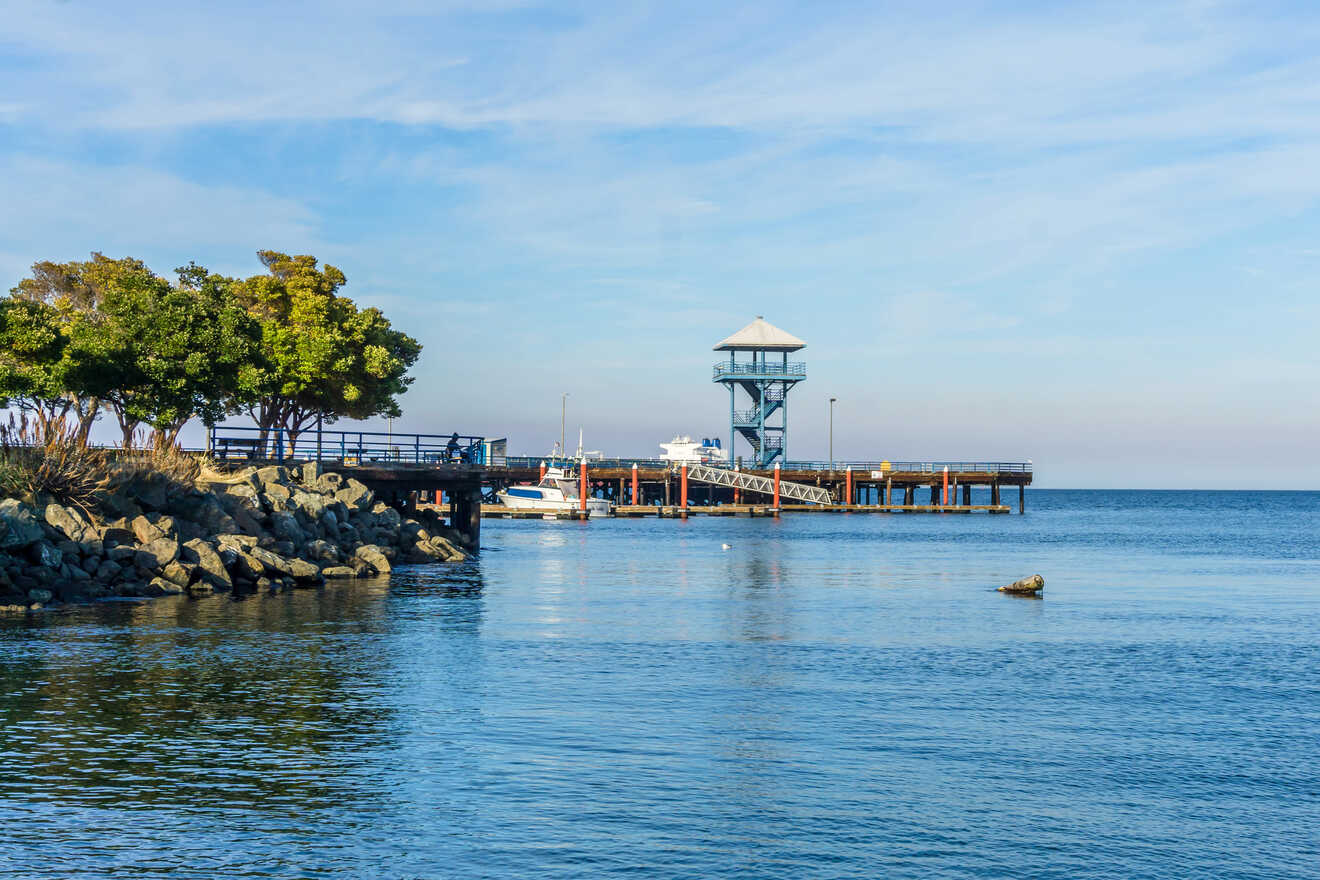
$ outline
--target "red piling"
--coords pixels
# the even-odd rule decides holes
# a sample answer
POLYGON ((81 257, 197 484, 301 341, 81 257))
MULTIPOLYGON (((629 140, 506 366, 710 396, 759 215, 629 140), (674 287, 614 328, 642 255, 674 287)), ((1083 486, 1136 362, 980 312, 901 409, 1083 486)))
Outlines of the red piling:
POLYGON ((631 502, 634 506, 639 504, 639 493, 638 466, 633 462, 631 472, 632 483, 631 488, 631 502))
POLYGON ((780 465, 777 461, 774 467, 773 490, 773 506, 777 511, 780 506, 780 465))
POLYGON ((587 511, 588 481, 588 466, 584 457, 580 464, 580 510, 587 511))
POLYGON ((686 512, 688 505, 688 468, 686 463, 681 465, 680 475, 681 479, 680 486, 680 507, 686 512))

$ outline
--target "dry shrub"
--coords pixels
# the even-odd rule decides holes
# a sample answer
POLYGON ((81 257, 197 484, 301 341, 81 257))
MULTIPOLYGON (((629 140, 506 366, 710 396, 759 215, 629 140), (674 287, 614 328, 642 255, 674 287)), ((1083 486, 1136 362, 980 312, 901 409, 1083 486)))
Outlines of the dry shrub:
POLYGON ((44 422, 29 419, 26 413, 17 419, 11 414, 7 424, 0 424, 0 495, 18 498, 31 502, 44 493, 62 504, 75 507, 91 517, 97 491, 105 485, 107 478, 107 457, 105 452, 88 446, 80 435, 77 424, 58 418, 44 422))
POLYGON ((162 433, 153 431, 143 442, 134 442, 121 450, 120 456, 132 472, 141 473, 149 472, 163 474, 170 482, 182 485, 191 485, 211 463, 205 454, 186 452, 176 443, 168 442, 162 433))

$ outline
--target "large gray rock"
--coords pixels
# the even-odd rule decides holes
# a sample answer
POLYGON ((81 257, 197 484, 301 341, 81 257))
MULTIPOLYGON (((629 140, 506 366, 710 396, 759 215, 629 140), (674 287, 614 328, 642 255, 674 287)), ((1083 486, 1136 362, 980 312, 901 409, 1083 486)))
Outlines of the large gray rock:
POLYGON ((184 592, 184 585, 180 585, 164 577, 156 577, 149 583, 147 594, 152 596, 177 595, 184 592))
POLYGON ((391 572, 391 565, 381 547, 374 545, 365 545, 355 550, 355 556, 371 567, 377 573, 384 574, 391 572))
POLYGON ((303 548, 303 556, 310 561, 317 562, 322 562, 334 564, 340 562, 340 555, 336 546, 327 541, 318 539, 308 542, 303 548))
POLYGON ((273 573, 281 575, 292 575, 292 561, 268 550, 259 547, 255 547, 247 552, 264 566, 267 573, 273 573))
POLYGON ((288 468, 281 466, 267 466, 257 470, 255 474, 256 479, 263 485, 272 484, 282 485, 288 483, 290 478, 288 468))
POLYGON ((289 574, 298 582, 307 584, 318 583, 323 579, 320 568, 315 564, 299 559, 289 559, 289 574))
POLYGON ((374 501, 374 497, 370 490, 362 483, 356 479, 350 478, 345 482, 344 487, 334 493, 334 499, 342 503, 351 510, 366 510, 371 508, 374 501))
POLYGON ((15 498, 0 499, 0 550, 19 550, 42 540, 44 533, 38 521, 29 507, 15 498))
POLYGON ((63 506, 54 502, 47 504, 44 514, 45 521, 72 541, 81 542, 97 535, 88 520, 75 510, 63 506))
POLYGON ((357 571, 352 567, 341 565, 323 567, 320 572, 322 576, 328 579, 337 579, 354 578, 358 576, 357 571))
POLYGON ((238 527, 232 518, 221 505, 216 496, 209 493, 196 492, 181 500, 176 507, 177 514, 198 524, 203 537, 213 535, 238 531, 238 527))
POLYGON ((396 532, 401 527, 402 521, 402 516, 397 510, 382 503, 378 503, 371 507, 371 512, 375 517, 377 525, 396 532))
POLYGON ((283 511, 275 511, 270 514, 271 532, 279 539, 289 541, 296 545, 300 545, 306 541, 308 536, 299 525, 297 519, 290 513, 283 511))
POLYGON ((134 564, 137 554, 137 548, 129 543, 111 548, 106 553, 107 558, 118 563, 130 565, 134 564))
POLYGON ((292 503, 313 522, 319 519, 326 507, 326 501, 324 497, 316 493, 309 492, 295 491, 292 496, 292 503))
POLYGON ((258 538, 252 535, 240 534, 223 533, 216 536, 216 540, 222 545, 230 544, 240 548, 249 548, 257 546, 259 542, 258 538))
POLYGON ((159 527, 145 516, 138 516, 131 522, 131 528, 138 543, 143 544, 148 544, 156 540, 167 537, 165 530, 159 527))
POLYGON ((93 576, 96 581, 101 583, 108 584, 112 583, 121 577, 123 570, 121 566, 117 563, 107 559, 100 563, 93 576))
POLYGON ((232 579, 218 553, 204 540, 193 540, 185 543, 181 549, 181 559, 195 566, 195 575, 216 589, 227 590, 232 589, 232 579))
POLYGON ((289 487, 281 484, 269 483, 263 486, 262 499, 265 506, 272 511, 286 510, 291 501, 292 493, 289 487))
POLYGON ((54 598, 54 594, 50 590, 40 589, 33 589, 28 591, 28 598, 31 602, 44 604, 50 602, 54 598))
POLYGON ((138 566, 152 570, 160 570, 178 558, 180 551, 180 544, 172 538, 164 537, 152 541, 138 548, 137 559, 138 566))
POLYGON ((324 472, 324 468, 319 461, 312 461, 302 464, 299 475, 301 482, 305 485, 314 486, 324 472))
POLYGON ((176 560, 164 566, 160 576, 181 588, 186 588, 192 580, 194 568, 176 560))
POLYGON ((58 571, 63 563, 63 554, 52 544, 46 540, 41 540, 29 548, 28 555, 31 562, 36 565, 53 572, 58 571))
POLYGON ((264 534, 264 529, 253 513, 253 509, 245 504, 240 498, 226 493, 218 499, 225 511, 231 518, 238 530, 247 535, 259 537, 264 534))
POLYGON ((343 482, 343 478, 340 474, 332 473, 325 473, 319 477, 313 487, 319 492, 326 495, 332 495, 342 487, 343 482))

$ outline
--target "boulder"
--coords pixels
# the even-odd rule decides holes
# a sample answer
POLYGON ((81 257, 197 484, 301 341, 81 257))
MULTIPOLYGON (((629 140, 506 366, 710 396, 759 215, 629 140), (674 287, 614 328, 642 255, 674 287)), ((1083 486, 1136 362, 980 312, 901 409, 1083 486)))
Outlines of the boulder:
POLYGON ((340 565, 323 567, 320 571, 321 575, 328 579, 340 579, 357 577, 357 573, 355 569, 348 566, 340 565))
POLYGON ((254 547, 248 553, 263 565, 267 573, 282 574, 292 574, 292 561, 275 553, 260 547, 254 547))
POLYGON ((156 471, 150 471, 137 475, 125 488, 125 492, 140 506, 150 510, 162 510, 167 506, 168 502, 167 492, 168 480, 164 474, 156 471))
POLYGON ((215 496, 208 493, 198 492, 193 493, 181 500, 175 509, 179 515, 195 523, 200 527, 201 537, 239 531, 238 527, 231 516, 227 513, 215 496))
POLYGON ((106 552, 107 558, 115 562, 123 564, 133 564, 136 558, 137 552, 137 548, 129 543, 125 545, 117 546, 112 548, 106 552))
POLYGON ((109 560, 105 560, 100 563, 93 576, 95 581, 106 584, 112 583, 121 577, 123 569, 118 563, 109 560))
POLYGON ((50 590, 40 589, 33 589, 28 591, 28 600, 33 603, 38 603, 42 604, 50 602, 54 598, 54 594, 50 590))
POLYGON ((184 590, 183 586, 177 584, 163 577, 156 577, 149 583, 146 594, 152 596, 175 595, 181 594, 184 590))
POLYGON ((356 479, 350 478, 344 483, 344 487, 334 493, 334 500, 342 503, 351 510, 363 510, 370 509, 375 500, 373 494, 365 485, 356 479))
POLYGON ((324 497, 315 493, 297 491, 292 494, 292 503, 309 518, 310 523, 319 519, 326 507, 326 501, 324 497))
POLYGON ((72 541, 78 542, 87 540, 96 534, 89 521, 78 512, 54 502, 50 502, 45 509, 44 516, 46 522, 72 541))
POLYGON ((320 568, 315 564, 299 559, 291 559, 289 562, 290 576, 299 583, 318 583, 323 580, 320 568))
POLYGON ((1041 575, 1037 574, 1030 577, 1022 579, 1013 583, 997 588, 999 592, 1019 594, 1033 594, 1042 591, 1045 584, 1044 579, 1041 575))
POLYGON ((299 471, 299 476, 302 483, 309 486, 314 486, 319 479, 324 473, 324 469, 322 465, 319 461, 310 461, 303 464, 299 471))
POLYGON ((263 485, 263 504, 271 510, 283 510, 288 507, 292 494, 291 490, 285 485, 271 483, 263 485))
POLYGON ((44 533, 37 519, 26 505, 15 498, 0 499, 0 550, 19 550, 42 540, 44 533))
POLYGON ((402 523, 402 516, 397 510, 382 503, 377 503, 371 507, 371 512, 375 517, 376 522, 379 527, 383 527, 393 532, 397 532, 402 523))
POLYGON ((198 538, 185 543, 181 549, 181 559, 195 566, 194 574, 200 580, 217 589, 228 590, 232 589, 232 580, 219 554, 206 542, 198 538))
POLYGON ((193 567, 175 560, 164 566, 160 576, 181 588, 186 588, 192 580, 193 567))
POLYGON ((136 560, 138 566, 152 570, 160 570, 178 558, 180 551, 180 544, 172 538, 164 537, 152 541, 138 548, 136 560))
POLYGON ((225 511, 231 518, 238 530, 245 534, 258 537, 265 533, 260 523, 253 514, 252 509, 236 496, 227 493, 219 497, 219 502, 225 511))
POLYGON ((255 477, 261 484, 266 485, 271 484, 280 485, 287 484, 290 478, 289 469, 283 466, 278 465, 263 467, 255 471, 255 477))
POLYGON ((338 549, 328 541, 318 539, 307 543, 304 547, 302 556, 306 559, 313 562, 338 563, 340 558, 338 549))
POLYGON ((138 543, 143 544, 148 544, 155 540, 166 537, 166 532, 151 521, 145 515, 136 517, 131 524, 132 531, 138 543))
POLYGON ((296 545, 300 545, 308 539, 307 535, 299 525, 297 519, 290 513, 280 510, 270 514, 271 530, 277 538, 291 542, 296 545))
POLYGON ((377 573, 384 574, 391 572, 391 565, 381 547, 374 545, 365 545, 355 550, 355 556, 373 569, 377 573))
POLYGON ((232 554, 234 560, 230 567, 230 572, 235 580, 244 580, 248 582, 255 582, 258 577, 264 576, 265 568, 263 563, 248 552, 243 550, 229 550, 224 555, 232 554))
POLYGON ((314 485, 315 490, 326 495, 332 495, 340 489, 343 483, 343 478, 340 474, 332 473, 324 473, 319 477, 314 485))
POLYGON ((259 542, 257 537, 245 534, 237 534, 223 533, 216 536, 216 540, 222 545, 232 545, 242 548, 249 548, 257 546, 259 542))
POLYGON ((32 564, 51 571, 57 571, 63 563, 63 555, 53 544, 43 539, 30 547, 28 551, 28 556, 32 564))

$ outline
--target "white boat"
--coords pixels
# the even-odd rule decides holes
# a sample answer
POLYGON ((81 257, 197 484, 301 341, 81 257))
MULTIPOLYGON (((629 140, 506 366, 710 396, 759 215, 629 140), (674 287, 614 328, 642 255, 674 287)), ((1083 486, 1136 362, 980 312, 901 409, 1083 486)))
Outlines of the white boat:
POLYGON ((728 461, 728 453, 721 448, 719 438, 703 438, 699 443, 686 435, 679 435, 669 442, 659 444, 664 451, 659 459, 681 463, 724 463, 728 461))
MULTIPOLYGON (((548 467, 544 477, 534 486, 511 486, 499 492, 496 496, 501 504, 513 510, 540 510, 548 512, 562 512, 581 509, 578 478, 558 467, 548 467)), ((612 504, 608 500, 589 497, 585 500, 588 516, 609 515, 612 510, 612 504)))

